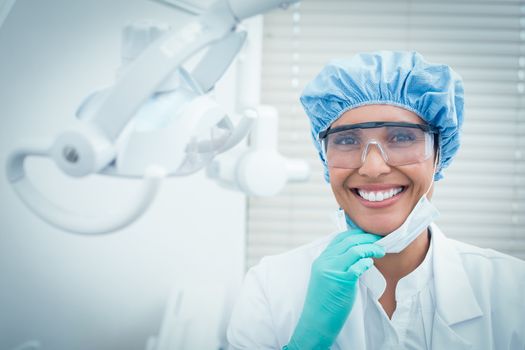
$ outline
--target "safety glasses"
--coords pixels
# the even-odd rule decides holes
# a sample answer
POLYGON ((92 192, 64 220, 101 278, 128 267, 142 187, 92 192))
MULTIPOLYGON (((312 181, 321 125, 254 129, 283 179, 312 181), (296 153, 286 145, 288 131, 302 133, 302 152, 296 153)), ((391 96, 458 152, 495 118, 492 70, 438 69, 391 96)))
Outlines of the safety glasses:
POLYGON ((333 128, 329 128, 319 134, 325 158, 329 167, 352 169, 361 167, 372 145, 375 145, 388 165, 395 166, 405 165, 423 162, 432 156, 434 149, 434 135, 438 134, 437 130, 427 125, 402 122, 389 122, 377 121, 356 124, 344 125, 333 128))

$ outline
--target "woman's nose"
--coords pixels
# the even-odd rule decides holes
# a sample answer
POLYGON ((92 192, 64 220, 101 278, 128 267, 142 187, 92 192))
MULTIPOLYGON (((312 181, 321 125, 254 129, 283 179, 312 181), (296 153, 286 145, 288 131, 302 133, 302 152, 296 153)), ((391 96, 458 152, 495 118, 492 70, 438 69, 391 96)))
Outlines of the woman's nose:
POLYGON ((359 175, 376 178, 385 173, 389 173, 391 169, 384 159, 381 151, 376 144, 370 145, 362 152, 365 152, 363 162, 361 166, 358 170, 359 175))

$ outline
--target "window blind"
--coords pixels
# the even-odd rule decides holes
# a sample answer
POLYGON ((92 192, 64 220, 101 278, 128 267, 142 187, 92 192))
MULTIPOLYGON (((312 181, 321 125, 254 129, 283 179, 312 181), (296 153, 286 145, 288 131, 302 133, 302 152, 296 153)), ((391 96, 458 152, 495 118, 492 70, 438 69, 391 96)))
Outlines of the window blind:
POLYGON ((360 51, 387 50, 417 50, 428 60, 450 65, 463 77, 465 88, 465 122, 461 149, 454 162, 445 172, 445 178, 436 183, 433 200, 441 213, 438 223, 447 236, 483 247, 489 247, 525 259, 525 1, 517 0, 438 0, 397 1, 385 0, 304 0, 285 11, 274 11, 264 17, 264 25, 261 103, 276 106, 280 114, 279 149, 285 156, 305 158, 311 166, 312 176, 307 183, 289 184, 280 195, 270 198, 249 198, 248 206, 247 267, 257 263, 262 256, 279 253, 333 232, 335 227, 330 217, 337 208, 329 187, 323 180, 321 165, 310 139, 308 122, 298 100, 302 89, 330 59, 349 57, 360 51))

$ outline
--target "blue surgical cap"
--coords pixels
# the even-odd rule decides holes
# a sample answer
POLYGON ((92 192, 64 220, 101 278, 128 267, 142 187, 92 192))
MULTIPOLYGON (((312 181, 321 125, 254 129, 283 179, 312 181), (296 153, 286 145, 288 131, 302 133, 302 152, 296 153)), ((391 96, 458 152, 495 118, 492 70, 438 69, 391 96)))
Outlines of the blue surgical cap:
POLYGON ((309 118, 313 140, 324 166, 326 182, 329 182, 328 168, 322 150, 318 134, 325 130, 346 111, 360 106, 376 104, 387 104, 401 107, 413 112, 439 131, 439 151, 440 157, 434 180, 442 179, 442 170, 449 165, 457 152, 460 144, 460 131, 463 121, 464 91, 461 77, 448 66, 427 62, 418 52, 403 52, 381 51, 369 53, 360 53, 349 59, 334 60, 325 66, 321 71, 305 88, 300 98, 303 107, 309 118))

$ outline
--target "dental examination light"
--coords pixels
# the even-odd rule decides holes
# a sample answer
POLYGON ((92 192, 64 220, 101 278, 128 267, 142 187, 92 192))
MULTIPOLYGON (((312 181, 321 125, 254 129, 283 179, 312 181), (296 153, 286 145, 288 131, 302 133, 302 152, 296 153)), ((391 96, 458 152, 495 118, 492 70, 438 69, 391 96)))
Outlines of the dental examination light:
POLYGON ((139 22, 125 28, 123 32, 122 64, 115 83, 88 96, 76 111, 78 121, 73 128, 63 131, 52 140, 26 142, 11 152, 7 162, 7 177, 18 196, 34 213, 52 225, 70 232, 85 234, 96 234, 112 232, 130 224, 144 213, 155 197, 162 179, 168 176, 189 176, 210 165, 207 175, 221 183, 253 195, 272 195, 281 190, 286 182, 304 179, 309 175, 307 165, 279 156, 276 147, 276 113, 266 107, 246 113, 236 126, 209 94, 230 65, 244 43, 246 32, 236 30, 240 21, 277 7, 284 7, 299 0, 218 0, 188 24, 177 30, 149 22, 139 22), (92 174, 144 179, 136 200, 131 201, 116 214, 93 217, 67 211, 48 200, 35 187, 25 174, 24 163, 27 157, 50 157, 64 173, 77 178, 92 174), (240 142, 257 123, 249 150, 239 159, 229 161, 229 165, 211 164, 216 156, 229 150, 240 142), (264 168, 274 170, 273 183, 261 184, 261 175, 254 173, 255 167, 264 168), (190 70, 183 65, 192 60, 196 62, 190 70))

